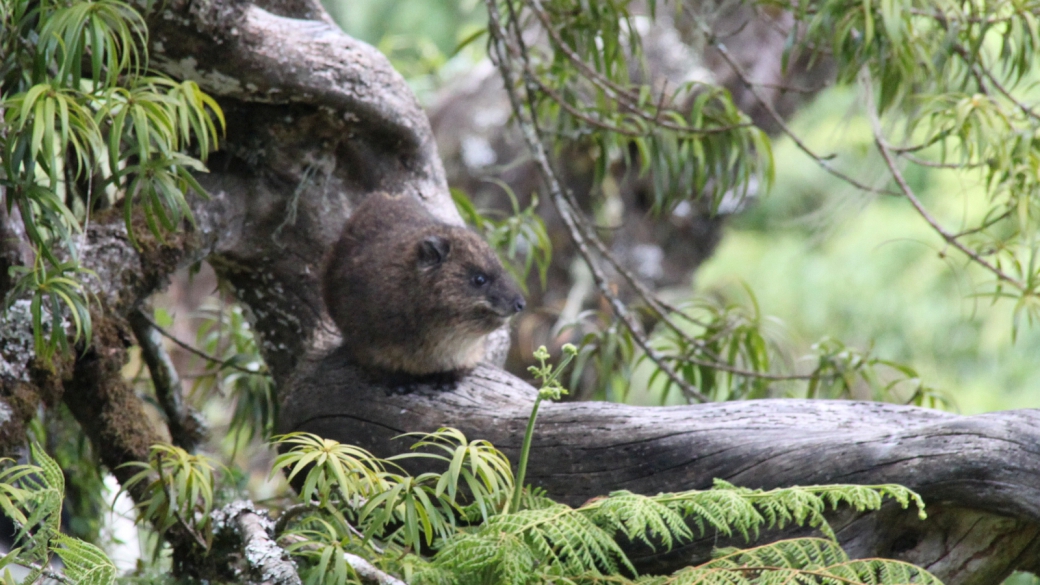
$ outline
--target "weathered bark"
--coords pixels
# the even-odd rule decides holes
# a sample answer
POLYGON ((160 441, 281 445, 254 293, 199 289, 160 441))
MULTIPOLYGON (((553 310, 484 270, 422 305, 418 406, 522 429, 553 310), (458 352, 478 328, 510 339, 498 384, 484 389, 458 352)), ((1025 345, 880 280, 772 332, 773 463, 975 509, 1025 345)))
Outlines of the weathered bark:
MULTIPOLYGON (((877 484, 898 483, 918 491, 931 507, 928 521, 919 521, 915 511, 888 507, 872 515, 837 514, 834 522, 841 542, 857 557, 882 556, 903 559, 928 568, 948 583, 996 583, 1014 568, 1030 569, 1040 546, 1040 410, 1009 411, 968 417, 913 407, 867 402, 787 400, 761 400, 679 407, 645 408, 606 403, 548 404, 541 406, 528 471, 529 483, 546 489, 550 497, 574 505, 619 488, 645 494, 710 487, 715 477, 752 489, 835 483, 877 484)), ((506 373, 482 366, 450 392, 422 385, 407 389, 385 386, 349 365, 335 352, 303 368, 283 402, 282 431, 307 431, 372 450, 383 457, 408 447, 392 438, 408 431, 432 431, 446 424, 461 429, 469 437, 489 440, 515 461, 533 401, 533 388, 506 373)), ((710 535, 665 554, 633 548, 633 559, 645 570, 666 571, 707 559, 713 546, 743 543, 710 535)), ((782 535, 789 536, 803 532, 793 528, 782 535)))

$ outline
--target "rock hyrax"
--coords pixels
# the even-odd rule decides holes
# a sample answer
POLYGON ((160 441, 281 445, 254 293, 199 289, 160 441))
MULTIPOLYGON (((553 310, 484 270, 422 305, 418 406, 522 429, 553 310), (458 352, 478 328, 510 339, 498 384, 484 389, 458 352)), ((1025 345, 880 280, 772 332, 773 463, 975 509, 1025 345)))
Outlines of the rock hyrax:
POLYGON ((326 262, 323 293, 327 309, 343 335, 344 349, 357 366, 417 376, 444 373, 461 374, 471 369, 483 358, 485 338, 525 306, 525 299, 486 242, 470 230, 437 221, 415 198, 377 193, 366 197, 348 220, 326 262))

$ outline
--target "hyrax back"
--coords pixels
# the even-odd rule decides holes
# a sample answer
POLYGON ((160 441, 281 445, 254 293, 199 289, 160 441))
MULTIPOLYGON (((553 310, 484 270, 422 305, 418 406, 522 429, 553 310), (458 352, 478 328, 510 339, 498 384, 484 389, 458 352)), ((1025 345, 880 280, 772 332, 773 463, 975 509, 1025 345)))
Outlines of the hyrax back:
POLYGON ((365 198, 350 217, 327 260, 324 277, 324 298, 328 311, 342 333, 347 353, 359 366, 420 376, 429 374, 466 371, 474 367, 483 357, 485 337, 526 306, 522 295, 489 246, 471 230, 442 223, 427 212, 418 201, 410 197, 373 194, 365 198))

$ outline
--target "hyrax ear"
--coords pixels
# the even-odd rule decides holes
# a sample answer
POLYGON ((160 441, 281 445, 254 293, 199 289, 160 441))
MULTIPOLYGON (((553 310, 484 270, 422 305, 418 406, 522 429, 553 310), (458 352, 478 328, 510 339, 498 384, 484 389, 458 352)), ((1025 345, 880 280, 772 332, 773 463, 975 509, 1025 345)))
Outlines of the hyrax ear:
POLYGON ((442 236, 432 235, 423 239, 419 245, 419 263, 420 267, 432 267, 440 264, 445 261, 450 251, 451 245, 450 241, 442 236))

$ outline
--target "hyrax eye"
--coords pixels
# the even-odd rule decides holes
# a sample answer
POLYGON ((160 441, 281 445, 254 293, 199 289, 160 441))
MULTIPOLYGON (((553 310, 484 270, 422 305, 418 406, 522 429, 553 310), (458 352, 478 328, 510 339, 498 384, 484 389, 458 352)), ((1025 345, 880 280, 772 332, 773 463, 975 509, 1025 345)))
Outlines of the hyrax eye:
POLYGON ((489 279, 486 275, 481 273, 478 273, 471 276, 471 283, 476 287, 482 287, 488 283, 489 279))

